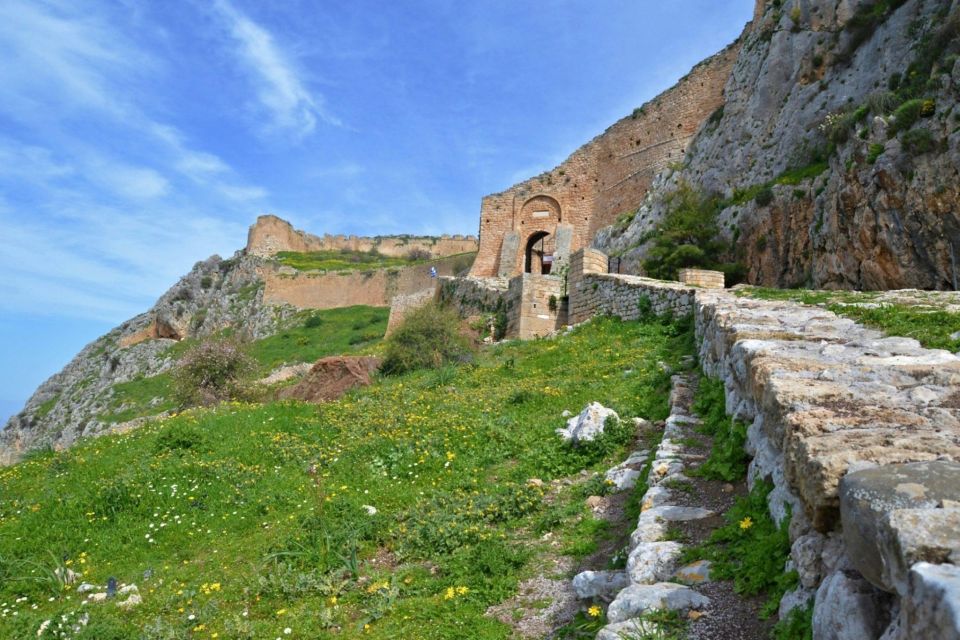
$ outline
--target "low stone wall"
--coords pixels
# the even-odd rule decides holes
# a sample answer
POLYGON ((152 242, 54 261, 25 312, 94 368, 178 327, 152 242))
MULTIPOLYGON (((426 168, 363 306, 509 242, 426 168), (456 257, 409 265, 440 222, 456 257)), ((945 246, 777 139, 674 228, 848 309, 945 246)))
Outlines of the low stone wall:
POLYGON ((510 283, 506 278, 450 277, 440 277, 438 299, 445 304, 449 304, 457 308, 462 317, 468 318, 505 309, 505 297, 510 283))
POLYGON ((570 323, 581 322, 595 315, 613 315, 628 320, 637 320, 645 311, 658 315, 669 313, 679 316, 690 314, 693 310, 695 288, 678 283, 659 281, 641 277, 615 274, 584 274, 570 294, 570 323))
POLYGON ((695 300, 696 326, 702 370, 725 381, 728 413, 749 424, 747 450, 752 457, 748 480, 767 479, 776 486, 769 498, 770 511, 780 522, 791 512, 792 559, 800 576, 801 590, 786 597, 796 605, 814 598, 815 638, 876 638, 886 631, 885 640, 928 637, 932 616, 945 615, 937 622, 942 638, 960 638, 960 569, 952 564, 960 560, 960 456, 960 358, 946 351, 922 349, 916 340, 882 335, 818 307, 741 298, 727 293, 699 291, 695 300), (916 564, 920 559, 943 564, 932 570, 916 564))
POLYGON ((723 289, 725 286, 725 277, 723 272, 709 270, 695 269, 682 269, 679 273, 679 281, 684 284, 697 286, 704 288, 723 289))

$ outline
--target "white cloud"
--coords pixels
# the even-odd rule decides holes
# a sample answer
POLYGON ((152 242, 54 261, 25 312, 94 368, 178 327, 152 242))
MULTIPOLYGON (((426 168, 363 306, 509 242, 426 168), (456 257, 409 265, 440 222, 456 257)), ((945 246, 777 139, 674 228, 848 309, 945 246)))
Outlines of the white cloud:
POLYGON ((297 69, 287 55, 279 49, 270 33, 238 10, 226 0, 219 0, 215 5, 237 47, 236 52, 243 61, 256 86, 260 106, 270 115, 272 127, 291 131, 300 136, 310 135, 315 129, 318 119, 335 126, 342 126, 342 122, 324 109, 322 96, 312 93, 304 84, 297 69))

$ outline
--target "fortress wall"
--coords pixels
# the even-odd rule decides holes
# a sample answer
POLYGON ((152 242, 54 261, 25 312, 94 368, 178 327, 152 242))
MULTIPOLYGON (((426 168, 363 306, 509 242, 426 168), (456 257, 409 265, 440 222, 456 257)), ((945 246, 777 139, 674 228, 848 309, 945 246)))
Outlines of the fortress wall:
POLYGON ((282 251, 302 252, 347 250, 365 252, 375 248, 381 254, 392 257, 402 257, 415 249, 429 251, 435 258, 476 251, 478 244, 476 237, 459 235, 434 237, 422 236, 399 236, 367 237, 336 235, 316 236, 296 229, 288 222, 276 216, 266 215, 259 217, 248 233, 247 252, 253 255, 267 257, 282 251))
POLYGON ((268 304, 289 304, 302 309, 324 309, 358 305, 389 307, 393 297, 399 295, 409 295, 435 286, 436 279, 430 277, 429 268, 435 266, 439 275, 450 276, 460 260, 460 256, 450 256, 430 263, 398 268, 361 271, 315 273, 301 272, 290 274, 273 267, 263 267, 262 272, 264 283, 264 302, 268 304))
POLYGON ((479 253, 470 274, 478 277, 503 276, 510 277, 521 272, 527 239, 536 231, 547 231, 554 237, 559 226, 565 226, 571 237, 567 254, 589 244, 597 230, 613 222, 618 215, 636 209, 646 193, 654 176, 671 162, 682 161, 687 145, 703 122, 723 103, 723 90, 739 50, 739 41, 698 65, 675 85, 580 148, 555 169, 518 184, 503 192, 484 197, 481 204, 479 253), (531 212, 545 213, 550 208, 541 203, 549 200, 557 202, 560 216, 532 217, 531 212), (542 202, 526 206, 534 197, 542 202))

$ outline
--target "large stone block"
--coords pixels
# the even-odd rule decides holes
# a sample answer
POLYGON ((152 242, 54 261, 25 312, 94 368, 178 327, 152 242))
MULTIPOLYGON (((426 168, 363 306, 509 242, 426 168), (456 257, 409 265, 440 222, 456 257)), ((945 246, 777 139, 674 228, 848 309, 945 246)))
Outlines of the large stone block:
POLYGON ((960 464, 947 461, 933 461, 896 465, 889 465, 848 473, 841 481, 839 490, 844 538, 851 561, 868 580, 881 589, 904 593, 907 587, 907 573, 913 563, 922 560, 943 561, 960 553, 957 537, 960 518, 956 509, 938 509, 939 505, 960 499, 960 464))
POLYGON ((889 623, 892 597, 874 587, 854 570, 840 570, 824 579, 816 593, 813 617, 813 637, 817 640, 877 640, 889 623))
POLYGON ((960 568, 953 565, 937 565, 921 562, 914 566, 909 575, 909 593, 902 601, 898 633, 895 637, 899 640, 928 638, 940 640, 960 640, 960 568))

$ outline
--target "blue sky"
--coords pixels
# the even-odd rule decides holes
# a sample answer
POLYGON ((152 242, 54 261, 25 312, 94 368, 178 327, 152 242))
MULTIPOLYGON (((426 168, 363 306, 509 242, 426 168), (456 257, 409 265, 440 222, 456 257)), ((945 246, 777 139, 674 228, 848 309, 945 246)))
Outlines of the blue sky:
POLYGON ((41 0, 4 0, 0 5, 0 241, 0 421, 17 411, 37 385, 65 364, 86 343, 146 308, 197 261, 217 252, 226 256, 244 245, 247 228, 259 213, 275 213, 315 233, 476 233, 480 198, 556 165, 577 147, 683 76, 691 66, 735 39, 750 16, 754 0, 625 0, 327 1, 175 0, 170 2, 41 0))

